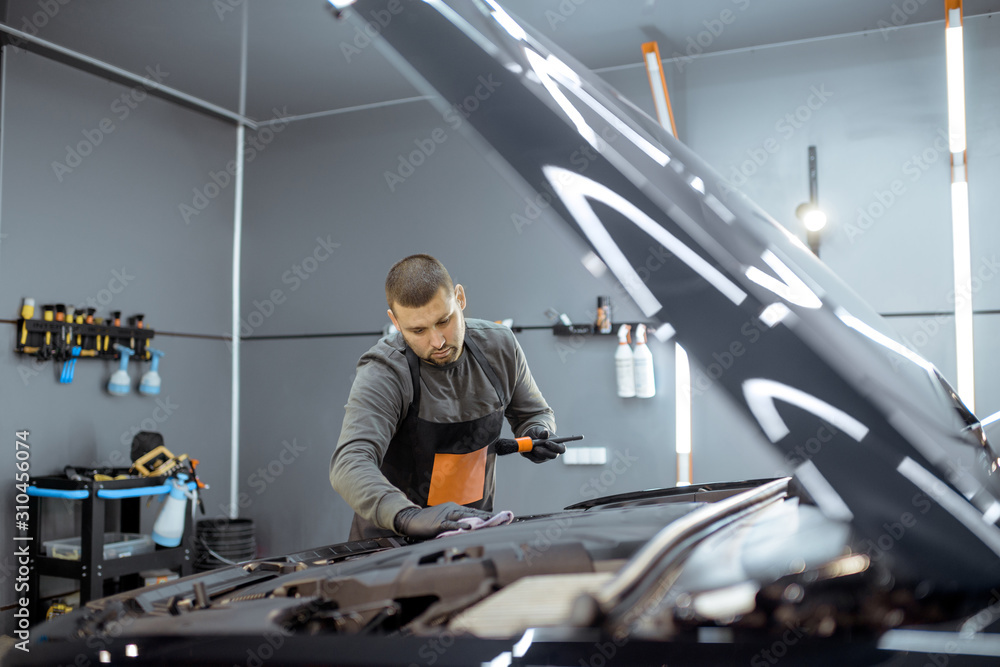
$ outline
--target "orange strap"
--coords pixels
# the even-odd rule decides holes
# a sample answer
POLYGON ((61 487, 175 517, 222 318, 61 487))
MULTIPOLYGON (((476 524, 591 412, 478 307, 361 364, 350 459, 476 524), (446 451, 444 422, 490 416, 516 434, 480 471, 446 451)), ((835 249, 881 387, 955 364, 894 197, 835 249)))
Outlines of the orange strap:
POLYGON ((522 453, 531 451, 533 447, 532 442, 532 438, 528 437, 515 438, 518 445, 518 452, 522 453))

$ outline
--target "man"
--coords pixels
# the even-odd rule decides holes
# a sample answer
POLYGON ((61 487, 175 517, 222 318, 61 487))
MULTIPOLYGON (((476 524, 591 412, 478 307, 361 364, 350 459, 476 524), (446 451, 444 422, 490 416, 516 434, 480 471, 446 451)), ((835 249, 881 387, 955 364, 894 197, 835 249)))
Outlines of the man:
POLYGON ((564 445, 548 441, 555 433, 554 415, 533 380, 522 351, 509 328, 486 321, 464 318, 466 298, 462 285, 454 285, 443 264, 429 255, 412 255, 393 265, 386 279, 387 314, 399 333, 383 338, 360 358, 330 470, 331 484, 355 510, 350 540, 399 534, 425 538, 459 528, 458 519, 491 517, 495 487, 495 453, 492 446, 500 435, 504 416, 517 437, 531 437, 545 441, 521 455, 537 463, 553 459, 566 450, 564 445))

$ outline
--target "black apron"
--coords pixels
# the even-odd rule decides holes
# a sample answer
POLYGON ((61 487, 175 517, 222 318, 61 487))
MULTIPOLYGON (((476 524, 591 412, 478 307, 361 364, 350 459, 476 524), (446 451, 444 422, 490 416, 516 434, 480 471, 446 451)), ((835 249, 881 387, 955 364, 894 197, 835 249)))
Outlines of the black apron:
MULTIPOLYGON (((451 501, 460 505, 492 512, 495 489, 495 451, 490 446, 500 437, 504 413, 504 393, 498 377, 478 346, 467 335, 463 344, 485 373, 501 401, 501 408, 475 420, 450 423, 439 423, 420 419, 420 360, 408 345, 405 351, 413 388, 413 398, 401 425, 390 442, 379 470, 390 483, 402 491, 410 501, 422 507, 432 506, 451 501)), ((395 535, 395 531, 383 529, 355 514, 349 537, 350 541, 395 535)))

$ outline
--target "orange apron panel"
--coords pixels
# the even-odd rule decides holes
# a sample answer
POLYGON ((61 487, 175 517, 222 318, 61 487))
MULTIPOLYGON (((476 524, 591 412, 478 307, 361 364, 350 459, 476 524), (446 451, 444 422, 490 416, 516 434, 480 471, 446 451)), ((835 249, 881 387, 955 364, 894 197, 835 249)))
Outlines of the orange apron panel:
POLYGON ((488 447, 484 447, 474 452, 466 454, 449 454, 439 453, 435 454, 430 487, 428 494, 428 507, 451 501, 461 505, 475 502, 483 498, 488 447))

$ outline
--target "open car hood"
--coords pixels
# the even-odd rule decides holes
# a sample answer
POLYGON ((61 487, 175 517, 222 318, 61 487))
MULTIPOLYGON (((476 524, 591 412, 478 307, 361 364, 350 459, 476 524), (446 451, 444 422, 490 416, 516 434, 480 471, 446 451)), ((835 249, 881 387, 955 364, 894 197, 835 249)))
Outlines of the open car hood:
POLYGON ((594 272, 610 271, 646 316, 657 338, 677 341, 751 419, 780 453, 804 461, 795 471, 798 480, 828 517, 851 522, 857 550, 891 539, 894 547, 886 553, 896 579, 935 590, 986 590, 1000 583, 1000 489, 995 472, 998 458, 975 419, 935 368, 896 339, 879 317, 801 243, 690 150, 587 69, 490 0, 425 1, 361 0, 344 13, 381 35, 380 45, 393 62, 447 114, 490 81, 491 90, 460 126, 514 188, 532 200, 545 202, 587 243, 580 259, 594 272), (654 271, 643 271, 652 253, 666 260, 654 271), (831 436, 821 447, 803 447, 820 432, 831 436), (584 149, 590 158, 581 169, 579 155, 584 149), (716 361, 727 353, 728 368, 716 361), (728 354, 735 344, 743 353, 728 354))

